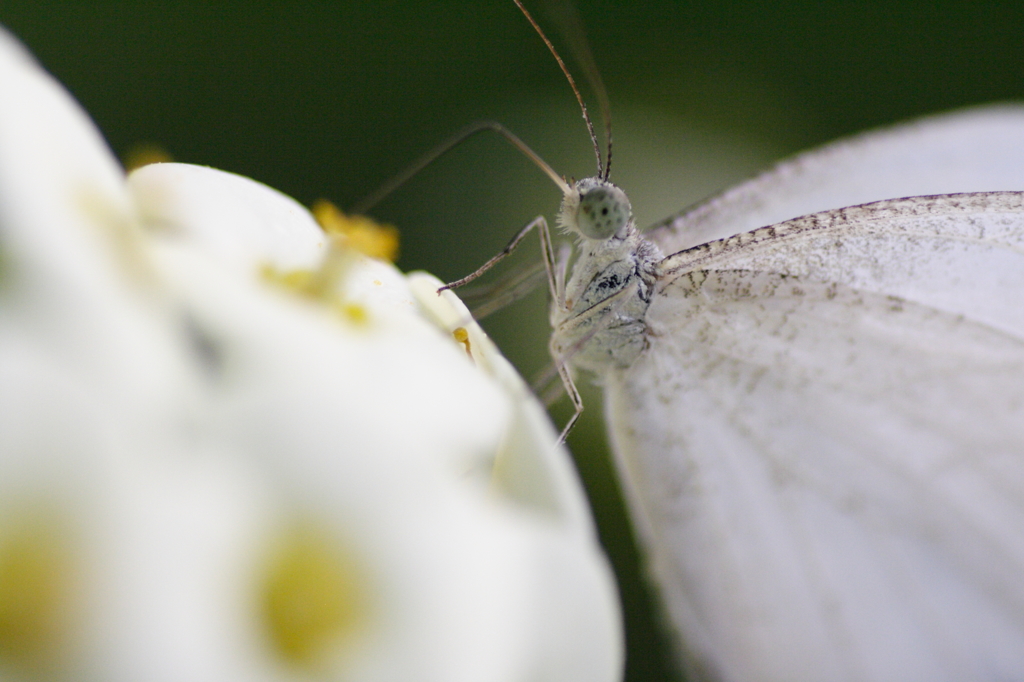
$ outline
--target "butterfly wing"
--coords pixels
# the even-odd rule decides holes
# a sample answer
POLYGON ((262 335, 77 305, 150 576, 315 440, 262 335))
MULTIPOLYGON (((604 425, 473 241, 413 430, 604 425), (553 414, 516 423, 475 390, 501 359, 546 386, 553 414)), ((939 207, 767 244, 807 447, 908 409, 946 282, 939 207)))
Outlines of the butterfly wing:
POLYGON ((1024 194, 1007 192, 903 199, 816 214, 685 251, 662 261, 660 287, 648 314, 650 348, 629 368, 606 376, 606 408, 612 439, 654 574, 697 670, 716 680, 1019 680, 1024 666, 1024 194))
POLYGON ((845 139, 797 156, 693 209, 667 220, 648 234, 667 254, 807 214, 891 198, 954 193, 1024 189, 1024 106, 1017 104, 983 106, 927 117, 845 139))

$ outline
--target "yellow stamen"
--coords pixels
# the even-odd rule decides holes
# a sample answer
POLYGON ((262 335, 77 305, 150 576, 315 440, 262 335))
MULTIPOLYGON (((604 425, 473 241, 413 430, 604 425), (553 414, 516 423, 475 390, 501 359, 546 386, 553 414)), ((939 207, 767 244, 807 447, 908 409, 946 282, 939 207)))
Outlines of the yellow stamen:
POLYGON ((344 303, 339 306, 339 310, 344 317, 354 324, 359 325, 363 325, 367 323, 370 317, 369 312, 364 306, 354 303, 344 303))
POLYGON ((366 216, 347 216, 334 205, 328 201, 322 199, 313 204, 312 213, 326 234, 342 237, 344 245, 369 257, 392 262, 397 259, 399 241, 397 229, 391 225, 377 223, 366 216))
POLYGON ((280 271, 269 264, 262 265, 260 273, 265 281, 305 298, 325 304, 343 319, 358 326, 366 325, 371 319, 370 311, 361 304, 345 300, 336 291, 332 291, 332 282, 339 278, 347 260, 344 254, 333 250, 327 254, 324 266, 319 271, 303 270, 280 271))
POLYGON ((311 296, 311 284, 316 274, 310 270, 299 270, 281 271, 269 264, 262 264, 260 273, 264 280, 292 292, 305 296, 311 296))
POLYGON ((314 215, 329 237, 329 246, 319 267, 315 270, 280 271, 268 263, 261 267, 261 275, 265 280, 309 299, 324 303, 350 323, 365 325, 370 319, 369 310, 363 305, 349 301, 343 290, 345 277, 362 256, 391 260, 396 257, 398 241, 397 230, 391 226, 377 224, 367 218, 359 216, 346 216, 331 203, 321 200, 313 208, 314 215))
POLYGON ((472 361, 473 359, 471 348, 469 334, 465 327, 458 327, 451 333, 456 341, 464 346, 467 354, 472 361))
POLYGON ((334 535, 318 525, 305 522, 290 528, 271 560, 262 596, 263 614, 270 638, 282 658, 294 665, 308 670, 317 668, 328 659, 335 660, 338 647, 351 643, 352 637, 366 627, 370 616, 366 582, 352 557, 334 535))
POLYGON ((156 163, 165 163, 174 161, 167 151, 155 143, 144 142, 133 145, 122 157, 122 162, 127 172, 130 172, 141 167, 156 163))
POLYGON ((60 665, 61 656, 67 645, 67 623, 71 610, 72 564, 66 533, 52 516, 35 514, 0 517, 0 669, 9 665, 27 672, 32 671, 42 676, 60 665))

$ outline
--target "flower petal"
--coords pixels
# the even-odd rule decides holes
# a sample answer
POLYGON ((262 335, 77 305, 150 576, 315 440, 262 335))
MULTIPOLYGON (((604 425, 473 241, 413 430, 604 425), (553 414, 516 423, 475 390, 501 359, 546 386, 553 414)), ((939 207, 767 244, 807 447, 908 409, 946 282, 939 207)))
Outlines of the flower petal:
POLYGON ((327 246, 327 237, 306 209, 289 197, 249 178, 205 167, 176 163, 163 163, 144 166, 128 175, 128 186, 137 203, 142 220, 151 229, 176 231, 229 263, 252 269, 268 262, 281 269, 313 268, 318 264, 327 246))

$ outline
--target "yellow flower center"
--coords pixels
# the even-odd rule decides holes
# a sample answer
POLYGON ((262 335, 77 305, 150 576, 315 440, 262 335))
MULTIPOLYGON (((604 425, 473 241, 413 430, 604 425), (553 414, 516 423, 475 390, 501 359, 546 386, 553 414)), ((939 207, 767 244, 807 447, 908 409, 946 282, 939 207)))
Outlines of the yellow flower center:
POLYGON ((352 637, 364 629, 369 618, 367 584, 352 557, 330 532, 313 524, 304 523, 290 529, 273 555, 266 578, 262 597, 263 615, 272 643, 283 659, 296 666, 307 669, 316 668, 336 658, 339 648, 351 643, 352 637))
POLYGON ((33 676, 45 677, 60 665, 67 643, 67 630, 72 592, 72 564, 67 532, 54 516, 36 513, 0 514, 0 670, 10 667, 33 676))
POLYGON ((372 258, 393 262, 397 259, 399 242, 398 232, 395 226, 377 223, 368 217, 355 215, 351 216, 346 215, 330 202, 325 200, 318 200, 310 210, 326 234, 339 237, 345 247, 352 249, 372 258))
POLYGON ((261 274, 265 280, 306 298, 326 304, 344 320, 358 326, 366 325, 370 319, 370 312, 365 306, 347 300, 342 290, 344 278, 354 263, 362 256, 392 261, 397 257, 398 233, 393 226, 378 224, 363 216, 346 216, 331 203, 321 199, 312 209, 315 217, 330 239, 329 248, 319 268, 312 270, 280 271, 268 264, 262 265, 261 274))

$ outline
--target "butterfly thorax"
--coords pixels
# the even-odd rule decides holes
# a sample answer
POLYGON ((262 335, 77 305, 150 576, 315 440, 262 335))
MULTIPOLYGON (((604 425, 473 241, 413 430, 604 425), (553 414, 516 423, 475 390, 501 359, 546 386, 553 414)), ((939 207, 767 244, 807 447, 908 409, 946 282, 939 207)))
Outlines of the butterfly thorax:
POLYGON ((655 265, 663 257, 659 248, 642 237, 633 222, 628 200, 620 189, 606 181, 589 178, 576 183, 573 194, 564 198, 560 221, 562 228, 579 236, 578 252, 569 278, 552 306, 551 319, 553 330, 551 351, 556 360, 564 360, 575 366, 599 373, 611 366, 623 367, 632 363, 647 346, 645 315, 652 297, 656 280, 655 265))

